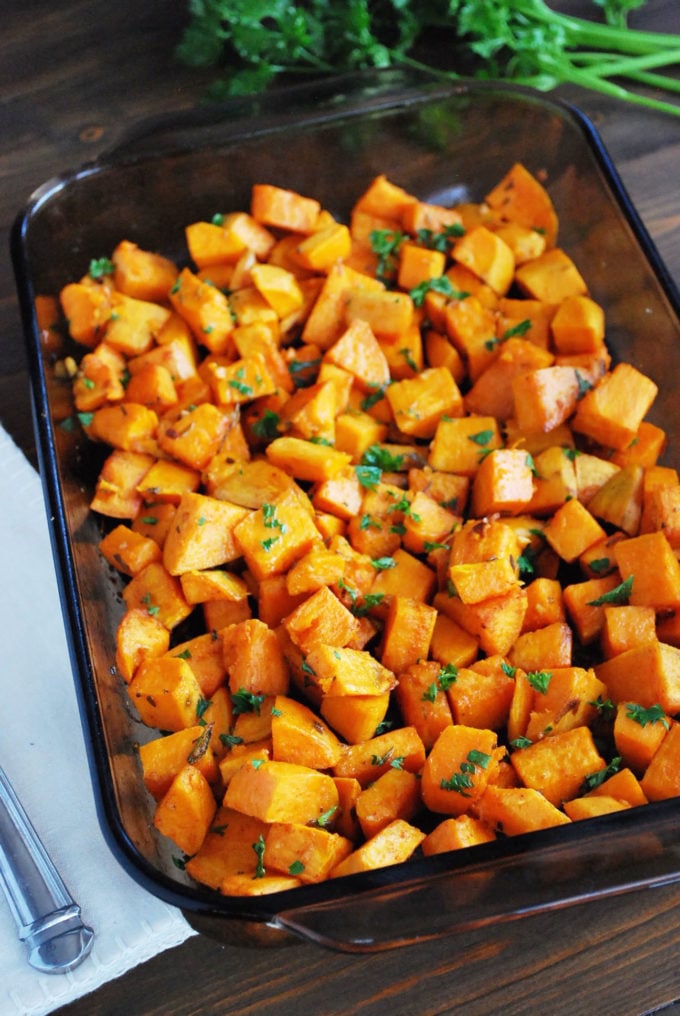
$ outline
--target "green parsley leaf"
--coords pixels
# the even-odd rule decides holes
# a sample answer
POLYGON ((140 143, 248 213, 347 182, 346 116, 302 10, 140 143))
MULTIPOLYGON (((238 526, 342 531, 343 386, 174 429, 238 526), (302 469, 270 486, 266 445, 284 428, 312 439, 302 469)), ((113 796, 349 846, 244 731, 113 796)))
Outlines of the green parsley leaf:
POLYGON ((378 444, 373 444, 366 449, 361 459, 361 466, 376 467, 384 471, 397 472, 403 470, 404 460, 404 455, 400 453, 394 454, 388 449, 378 444))
POLYGON ((260 834, 257 841, 252 846, 257 858, 257 861, 254 878, 264 878, 266 873, 264 864, 265 846, 265 841, 263 835, 260 834))
POLYGON ((541 694, 545 694, 552 678, 552 672, 545 670, 539 671, 529 671, 526 676, 528 681, 533 688, 541 694))
POLYGON ((100 279, 107 276, 113 275, 115 271, 115 265, 108 257, 103 257, 96 259, 91 259, 89 266, 88 273, 92 279, 100 279))
POLYGON ((265 698, 265 694, 257 694, 242 688, 231 694, 234 715, 238 715, 253 712, 260 716, 260 710, 265 698))
POLYGON ((609 591, 592 601, 588 601, 587 605, 596 606, 600 606, 609 604, 618 605, 624 605, 628 604, 633 584, 634 577, 632 574, 624 581, 609 591))
POLYGON ((643 728, 650 724, 661 723, 666 730, 670 729, 670 725, 669 720, 663 708, 659 703, 646 708, 638 704, 633 703, 629 703, 626 710, 626 716, 639 724, 643 728))

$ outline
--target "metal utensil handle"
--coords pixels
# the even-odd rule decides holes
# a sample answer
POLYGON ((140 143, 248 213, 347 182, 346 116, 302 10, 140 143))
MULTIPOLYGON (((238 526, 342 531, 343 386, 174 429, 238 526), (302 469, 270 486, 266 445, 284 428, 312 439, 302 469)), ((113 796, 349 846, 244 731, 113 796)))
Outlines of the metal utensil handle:
POLYGON ((25 941, 29 950, 29 963, 41 972, 60 973, 72 969, 90 952, 94 937, 94 932, 81 921, 80 908, 73 899, 39 838, 6 775, 0 766, 0 880, 18 929, 20 941, 25 941))

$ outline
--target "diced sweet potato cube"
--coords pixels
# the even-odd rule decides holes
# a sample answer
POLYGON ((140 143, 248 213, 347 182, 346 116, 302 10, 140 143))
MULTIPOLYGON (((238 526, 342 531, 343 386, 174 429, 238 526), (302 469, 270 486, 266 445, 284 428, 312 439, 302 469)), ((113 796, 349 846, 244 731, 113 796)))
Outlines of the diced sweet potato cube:
POLYGON ((396 819, 343 860, 331 873, 331 879, 359 872, 381 868, 406 861, 413 853, 425 838, 425 833, 401 819, 396 819))
POLYGON ((631 805, 610 795, 604 795, 592 798, 587 796, 576 798, 570 801, 565 801, 563 806, 566 813, 572 821, 579 821, 627 809, 631 805))
POLYGON ((158 561, 161 557, 161 550, 157 543, 151 539, 134 532, 127 526, 121 524, 115 527, 100 541, 99 549, 108 562, 121 572, 129 576, 136 574, 153 561, 158 561))
POLYGON ((643 419, 655 399, 658 389, 656 384, 630 364, 620 363, 593 388, 587 392, 580 402, 572 423, 573 429, 590 437, 604 446, 619 449, 625 448, 634 438, 643 419))
POLYGON ((630 768, 624 768, 617 771, 586 794, 585 796, 589 798, 604 796, 610 796, 633 807, 648 803, 640 782, 630 768))
POLYGON ((439 682, 442 669, 439 663, 432 660, 424 660, 411 665, 405 672, 400 672, 397 686, 394 691, 395 697, 405 724, 415 727, 427 752, 431 749, 441 731, 453 722, 451 710, 446 692, 439 682))
POLYGON ((547 432, 553 430, 569 418, 577 406, 580 388, 577 373, 572 367, 555 365, 516 375, 512 380, 515 416, 519 427, 526 432, 542 431, 547 432))
POLYGON ((97 283, 80 281, 69 283, 60 290, 60 300, 64 315, 68 323, 69 333, 75 341, 90 348, 94 348, 103 336, 104 329, 111 315, 111 290, 97 283))
POLYGON ((424 856, 431 856, 436 854, 493 841, 496 837, 494 832, 485 822, 468 814, 464 814, 454 818, 448 818, 439 823, 431 833, 423 841, 421 847, 424 856))
POLYGON ((455 678, 447 689, 447 695, 451 708, 454 723, 470 727, 499 731, 506 725, 514 691, 514 680, 502 669, 500 657, 490 657, 481 664, 468 668, 458 668, 455 678))
POLYGON ((552 668, 548 671, 549 681, 546 691, 535 691, 532 710, 524 734, 528 739, 535 741, 544 736, 557 734, 577 727, 592 725, 597 715, 596 701, 607 699, 607 688, 596 676, 592 669, 568 666, 552 668))
POLYGON ((251 214, 259 222, 279 229, 307 234, 313 232, 321 209, 320 203, 315 199, 300 194, 294 191, 268 184, 257 184, 253 186, 251 197, 251 214))
POLYGON ((470 414, 489 415, 501 420, 507 420, 515 414, 515 404, 512 386, 513 378, 541 368, 551 366, 554 360, 553 355, 525 338, 512 337, 502 340, 497 357, 477 379, 465 398, 465 407, 470 414))
POLYGON ((274 631, 258 618, 252 618, 222 629, 220 635, 224 663, 227 671, 230 690, 235 693, 243 690, 257 694, 269 695, 286 694, 289 687, 289 671, 279 642, 274 631))
POLYGON ((232 561, 241 555, 235 537, 235 527, 249 515, 248 509, 201 494, 190 492, 183 495, 178 505, 173 524, 166 539, 163 550, 163 563, 171 575, 179 575, 187 571, 209 569, 232 561))
MULTIPOLYGON (((200 485, 200 473, 196 470, 178 462, 165 459, 159 459, 152 465, 137 485, 137 492, 148 502, 154 502, 154 506, 166 504, 176 506, 180 502, 182 495, 188 492, 196 492, 200 485)), ((147 517, 151 514, 145 510, 143 515, 147 517)), ((164 544, 164 539, 159 543, 164 544)), ((174 510, 171 517, 174 518, 174 510)))
POLYGON ((605 607, 604 612, 604 620, 601 638, 603 651, 606 657, 610 658, 635 647, 653 641, 657 640, 656 615, 654 608, 650 606, 621 605, 605 607))
POLYGON ((380 649, 380 656, 383 666, 395 673, 400 673, 419 660, 427 658, 437 613, 435 609, 427 603, 404 596, 396 595, 391 598, 383 631, 383 637, 380 649))
POLYGON ((103 406, 94 412, 88 432, 92 438, 124 451, 144 452, 153 447, 159 420, 156 413, 147 407, 137 403, 126 402, 121 404, 103 406))
MULTIPOLYGON (((451 664, 455 666, 468 666, 478 657, 479 645, 477 639, 444 613, 439 611, 435 622, 430 645, 430 656, 442 665, 451 664)), ((438 598, 448 599, 448 594, 444 592, 436 595, 433 605, 438 608, 438 598)))
POLYGON ((226 792, 224 802, 226 806, 261 819, 266 822, 290 822, 304 824, 314 823, 338 807, 338 793, 334 781, 330 776, 305 766, 282 761, 266 761, 258 765, 248 762, 233 775, 226 792))
POLYGON ((632 580, 629 602, 633 605, 653 607, 657 610, 680 603, 680 565, 664 533, 658 531, 619 541, 614 547, 614 556, 623 580, 632 580))
POLYGON ((235 875, 244 876, 255 882, 254 875, 258 860, 252 845, 267 832, 267 826, 258 819, 244 815, 231 809, 219 807, 214 817, 208 832, 200 848, 186 863, 186 871, 193 879, 218 891, 224 878, 235 875))
POLYGON ((357 634, 359 626, 358 620, 340 601, 327 586, 322 586, 293 610, 283 622, 291 639, 304 653, 308 653, 320 644, 327 644, 339 647, 347 646, 357 634))
POLYGON ((680 795, 680 724, 674 723, 662 741, 649 764, 641 780, 641 787, 649 801, 663 800, 680 795))
POLYGON ((396 381, 387 388, 386 396, 392 410, 396 424, 403 433, 420 438, 429 438, 433 436, 442 416, 451 417, 460 417, 463 413, 463 399, 454 378, 446 367, 431 367, 420 372, 417 377, 396 381))
POLYGON ((588 509, 595 517, 634 537, 638 532, 641 518, 644 476, 644 469, 638 465, 628 465, 613 473, 591 497, 588 503, 588 509))
POLYGON ((619 573, 615 573, 569 585, 563 588, 564 603, 571 623, 581 643, 587 645, 599 638, 604 624, 604 609, 608 601, 601 598, 612 594, 621 585, 619 573))
POLYGON ((210 786, 200 771, 192 765, 187 765, 174 778, 167 792, 159 802, 154 815, 153 824, 161 833, 169 838, 186 854, 194 854, 200 847, 212 823, 217 806, 210 786))
POLYGON ((638 703, 621 701, 617 706, 613 730, 617 753, 622 757, 623 762, 639 775, 645 771, 651 760, 670 728, 671 721, 659 704, 646 708, 638 703))
POLYGON ((228 299, 220 289, 201 279, 187 267, 183 268, 169 294, 170 301, 174 309, 188 324, 196 341, 208 348, 212 352, 220 353, 228 350, 232 341, 232 332, 234 328, 234 321, 228 299))
POLYGON ((272 733, 273 759, 280 761, 291 761, 320 770, 333 768, 337 763, 341 754, 341 744, 336 736, 309 707, 287 696, 277 695, 275 700, 272 718, 272 733))
POLYGON ((494 449, 482 459, 473 481, 471 509, 476 518, 498 513, 517 513, 525 510, 532 500, 534 489, 531 458, 522 449, 494 449))
POLYGON ((537 231, 544 235, 548 246, 553 246, 557 235, 558 219, 549 194, 537 178, 520 163, 515 163, 486 196, 486 203, 490 208, 496 221, 516 223, 537 231))
POLYGON ((610 698, 617 703, 622 701, 637 702, 646 708, 659 704, 670 716, 680 711, 680 649, 656 641, 638 646, 596 665, 595 669, 599 679, 605 683, 610 698))
POLYGON ((241 577, 225 570, 218 569, 194 570, 183 573, 180 580, 184 596, 188 603, 193 604, 223 599, 236 602, 246 599, 248 595, 248 587, 241 577))
POLYGON ((225 412, 210 403, 203 403, 171 419, 165 418, 159 423, 158 438, 160 447, 172 457, 192 469, 199 471, 206 467, 212 458, 218 451, 222 441, 229 429, 229 419, 225 412))
POLYGON ((342 696, 369 696, 381 695, 395 687, 396 680, 393 672, 383 665, 368 651, 354 649, 333 644, 317 643, 309 651, 306 657, 307 665, 306 669, 312 679, 322 690, 325 696, 331 697, 342 696))
POLYGON ((497 294, 504 295, 512 283, 515 267, 515 258, 512 250, 500 236, 482 224, 468 231, 456 241, 452 253, 453 258, 471 271, 491 287, 497 294))
POLYGON ((543 531, 544 537, 560 557, 568 563, 573 562, 595 543, 605 538, 606 533, 589 511, 576 499, 572 499, 559 508, 549 520, 543 531))
POLYGON ((388 604, 392 596, 399 595, 406 589, 413 600, 427 601, 433 592, 436 580, 434 572, 421 561, 401 548, 397 548, 391 556, 394 562, 394 566, 383 568, 378 571, 371 589, 372 595, 381 595, 388 604))
POLYGON ((578 795, 586 777, 605 768, 606 764, 599 754, 589 727, 580 726, 573 729, 544 738, 527 747, 516 750, 511 754, 511 761, 524 786, 539 790, 554 806, 559 807, 563 801, 572 799, 578 795))
POLYGON ((177 657, 165 656, 146 660, 138 669, 128 687, 131 700, 136 707, 142 720, 146 725, 163 730, 176 731, 196 724, 198 703, 202 696, 200 686, 187 662, 177 657))
POLYGON ((346 292, 345 319, 348 326, 359 320, 367 322, 376 337, 394 342, 407 332, 412 322, 415 310, 412 298, 409 294, 396 291, 378 290, 370 290, 364 287, 351 288, 346 292))
POLYGON ((145 786, 157 801, 167 792, 175 776, 188 764, 196 766, 210 783, 214 783, 218 772, 216 760, 209 745, 210 733, 208 727, 196 725, 154 739, 139 746, 139 752, 145 786))
POLYGON ((116 631, 116 668, 123 680, 129 683, 140 665, 146 658, 162 656, 168 650, 170 634, 168 628, 155 616, 145 609, 131 608, 123 614, 116 631))
POLYGON ((482 796, 491 776, 495 773, 498 763, 494 753, 497 743, 497 734, 493 731, 456 724, 443 729, 426 759, 421 776, 421 791, 424 802, 431 811, 456 816, 467 812, 482 796))
POLYGON ((409 822, 413 820, 421 807, 419 776, 405 770, 392 768, 385 772, 373 783, 361 792, 356 802, 356 813, 364 837, 369 840, 394 820, 399 819, 409 822))
POLYGON ((595 352, 604 343, 605 325, 605 316, 602 307, 589 297, 581 295, 566 298, 559 306, 551 324, 553 338, 557 352, 570 354, 595 352))
POLYGON ((634 463, 641 465, 648 469, 654 467, 668 445, 668 435, 664 429, 644 419, 640 424, 637 433, 628 446, 615 452, 612 457, 612 463, 622 466, 634 463))
POLYGON ((526 591, 517 586, 501 596, 489 598, 478 604, 463 604, 459 598, 444 594, 437 599, 438 607, 479 641, 480 648, 488 655, 505 655, 511 649, 520 633, 526 608, 526 591))
POLYGON ((562 592, 562 587, 559 580, 539 576, 526 586, 527 600, 527 609, 523 623, 523 632, 532 631, 558 623, 566 621, 562 592))
POLYGON ((334 770, 335 776, 356 778, 364 788, 373 782, 386 771, 396 765, 412 773, 419 773, 425 760, 425 752, 423 743, 414 727, 399 727, 360 743, 349 745, 344 749, 343 753, 334 770))
POLYGON ((368 394, 372 390, 378 390, 390 381, 389 367, 385 356, 369 323, 361 318, 350 322, 346 329, 324 354, 324 362, 343 368, 351 375, 358 386, 368 394))
POLYGON ((219 886, 219 890, 224 896, 257 897, 272 894, 277 894, 293 888, 299 887, 302 883, 298 877, 274 873, 261 875, 255 875, 250 872, 246 874, 239 873, 229 874, 223 878, 219 886))
POLYGON ((509 653, 509 657, 513 665, 518 666, 527 672, 549 668, 570 666, 572 659, 573 633, 566 621, 557 621, 532 631, 523 632, 516 640, 509 653))
POLYGON ((193 608, 184 598, 179 580, 168 571, 161 562, 152 562, 134 577, 123 590, 123 598, 128 609, 143 609, 152 614, 168 629, 173 629, 190 614, 193 608))
POLYGON ((524 787, 512 787, 508 788, 489 785, 478 804, 479 817, 488 827, 501 831, 504 835, 511 836, 568 823, 571 820, 542 794, 539 789, 524 787))
POLYGON ((463 476, 474 476, 484 458, 493 450, 503 446, 496 418, 487 416, 479 417, 466 417, 440 420, 432 442, 429 458, 429 464, 433 469, 459 474, 463 476))
POLYGON ((576 295, 585 295, 587 291, 586 283, 572 260, 561 248, 552 248, 533 260, 518 266, 515 275, 515 280, 523 293, 532 298, 544 301, 548 303, 558 304, 568 297, 576 295))
POLYGON ((250 570, 258 580, 285 572, 293 562, 308 552, 316 541, 320 541, 320 534, 312 519, 294 490, 290 489, 271 501, 264 504, 257 510, 250 513, 236 525, 234 532, 237 544, 247 563, 250 570))
POLYGON ((266 447, 267 458, 275 465, 287 470, 297 479, 315 482, 322 482, 335 476, 347 467, 351 461, 351 455, 336 449, 315 444, 297 437, 285 436, 275 439, 266 447))
POLYGON ((352 852, 353 844, 350 839, 322 828, 299 824, 275 822, 269 828, 266 834, 265 863, 267 867, 289 874, 293 874, 304 884, 320 882, 328 878, 332 870, 352 852))
POLYGON ((321 700, 319 709, 322 716, 339 736, 349 744, 355 745, 371 740, 386 716, 390 702, 390 691, 370 695, 324 695, 321 700))
POLYGON ((333 222, 324 228, 316 231, 299 243, 295 249, 295 256, 302 266, 311 270, 323 272, 328 271, 337 261, 346 258, 351 252, 351 237, 348 227, 342 223, 333 222))

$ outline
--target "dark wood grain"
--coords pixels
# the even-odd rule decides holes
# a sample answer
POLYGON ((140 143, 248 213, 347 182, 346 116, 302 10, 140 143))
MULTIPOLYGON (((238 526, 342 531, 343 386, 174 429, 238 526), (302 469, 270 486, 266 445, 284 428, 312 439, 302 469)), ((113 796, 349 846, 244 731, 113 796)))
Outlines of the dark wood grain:
MULTIPOLYGON (((550 1013, 637 1016, 680 997, 680 884, 607 899, 404 950, 365 956, 332 953, 307 943, 268 948, 224 944, 204 933, 140 966, 86 998, 58 1010, 64 1016, 253 1014, 275 1016, 291 1013, 378 1016, 412 1016, 550 1013)), ((186 5, 170 0, 151 0, 133 5, 90 0, 6 0, 0 42, 0 223, 5 251, 10 224, 34 188, 53 175, 88 160, 114 144, 131 122, 149 115, 195 105, 204 93, 205 77, 177 66, 172 55, 185 15, 186 5)), ((675 280, 680 282, 680 121, 567 89, 561 94, 580 104, 599 129, 642 218, 675 280)), ((9 260, 0 260, 0 420, 31 459, 35 454, 18 310, 9 260)), ((635 23, 652 29, 680 31, 680 6, 676 0, 650 0, 644 11, 634 14, 635 23)), ((560 4, 563 9, 584 9, 582 0, 560 4)))

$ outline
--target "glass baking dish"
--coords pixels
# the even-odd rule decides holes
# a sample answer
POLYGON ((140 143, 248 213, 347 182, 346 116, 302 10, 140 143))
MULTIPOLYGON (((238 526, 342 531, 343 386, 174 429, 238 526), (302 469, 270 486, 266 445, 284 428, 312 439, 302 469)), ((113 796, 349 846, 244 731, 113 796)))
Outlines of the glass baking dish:
POLYGON ((474 81, 452 85, 385 72, 335 80, 135 125, 118 147, 95 162, 51 180, 34 193, 13 227, 12 252, 30 362, 37 438, 61 596, 101 824, 113 853, 138 882, 165 900, 205 918, 291 931, 339 950, 377 951, 611 894, 674 881, 680 877, 680 801, 673 800, 586 821, 259 898, 227 897, 192 883, 173 861, 173 852, 152 827, 153 801, 143 786, 135 745, 150 735, 138 721, 113 667, 115 630, 122 611, 121 584, 103 564, 97 549, 102 523, 87 509, 102 453, 82 436, 62 430, 63 388, 54 380, 53 360, 68 350, 43 349, 35 311, 36 295, 52 294, 87 270, 90 258, 108 255, 123 237, 184 262, 183 226, 223 210, 247 207, 253 182, 270 182, 313 196, 342 220, 358 195, 379 172, 423 199, 441 204, 480 199, 515 160, 544 178, 560 217, 560 243, 574 259, 607 314, 609 344, 616 358, 632 362, 661 386, 651 419, 662 423, 675 441, 680 437, 680 414, 673 386, 680 373, 680 299, 592 126, 577 110, 524 89, 474 81))

